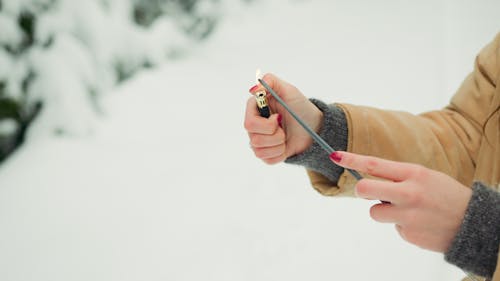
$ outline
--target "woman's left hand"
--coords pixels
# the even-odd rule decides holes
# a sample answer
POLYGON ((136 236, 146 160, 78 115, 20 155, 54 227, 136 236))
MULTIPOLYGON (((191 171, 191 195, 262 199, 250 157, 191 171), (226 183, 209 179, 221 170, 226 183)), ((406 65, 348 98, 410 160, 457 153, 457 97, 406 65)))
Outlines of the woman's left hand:
POLYGON ((378 158, 337 151, 333 153, 330 157, 335 163, 343 167, 352 169, 386 180, 363 179, 358 182, 355 188, 356 196, 368 199, 378 199, 384 201, 391 202, 391 204, 383 203, 377 204, 371 207, 370 214, 373 219, 379 222, 394 223, 398 232, 405 240, 422 248, 443 253, 447 251, 461 224, 472 193, 471 189, 461 184, 449 176, 419 165, 386 160, 378 158))

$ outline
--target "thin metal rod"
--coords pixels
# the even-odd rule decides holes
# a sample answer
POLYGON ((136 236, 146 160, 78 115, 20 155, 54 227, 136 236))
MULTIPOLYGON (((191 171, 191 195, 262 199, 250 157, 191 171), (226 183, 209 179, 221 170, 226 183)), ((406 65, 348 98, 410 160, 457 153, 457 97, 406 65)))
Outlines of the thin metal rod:
POLYGON ((462 270, 467 276, 466 280, 467 279, 469 279, 473 281, 481 281, 479 280, 474 276, 468 272, 462 269, 462 270))
MULTIPOLYGON (((263 79, 257 79, 266 89, 293 117, 307 132, 329 155, 336 151, 322 138, 313 130, 293 111, 274 91, 263 79)), ((346 169, 358 180, 363 178, 357 171, 350 169, 346 169)))

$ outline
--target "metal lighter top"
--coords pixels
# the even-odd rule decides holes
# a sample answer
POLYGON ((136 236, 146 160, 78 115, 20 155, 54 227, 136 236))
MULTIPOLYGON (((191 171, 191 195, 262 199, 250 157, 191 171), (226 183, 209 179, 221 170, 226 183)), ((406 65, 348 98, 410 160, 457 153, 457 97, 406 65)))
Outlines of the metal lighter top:
POLYGON ((257 102, 257 106, 261 116, 267 118, 269 118, 271 114, 269 105, 268 104, 265 90, 259 90, 256 94, 255 92, 255 97, 257 102))

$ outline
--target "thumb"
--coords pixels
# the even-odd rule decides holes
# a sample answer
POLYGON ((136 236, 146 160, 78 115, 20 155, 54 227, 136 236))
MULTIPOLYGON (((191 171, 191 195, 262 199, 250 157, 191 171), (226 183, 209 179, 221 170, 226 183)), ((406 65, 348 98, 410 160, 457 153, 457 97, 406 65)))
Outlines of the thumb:
POLYGON ((279 113, 275 113, 277 114, 273 114, 271 117, 275 119, 277 125, 282 128, 283 127, 282 122, 282 115, 279 113))
POLYGON ((268 73, 263 76, 262 80, 264 80, 279 96, 285 100, 287 100, 288 96, 292 93, 293 93, 292 89, 296 88, 295 87, 271 73, 268 73))

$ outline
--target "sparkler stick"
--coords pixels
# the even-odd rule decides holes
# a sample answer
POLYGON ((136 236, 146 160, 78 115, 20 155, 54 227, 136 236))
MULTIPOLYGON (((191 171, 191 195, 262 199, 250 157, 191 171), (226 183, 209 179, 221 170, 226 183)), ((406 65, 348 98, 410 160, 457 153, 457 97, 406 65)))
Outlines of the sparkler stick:
MULTIPOLYGON (((293 111, 276 93, 266 82, 259 78, 258 80, 261 85, 287 110, 292 116, 307 132, 311 136, 329 155, 336 151, 322 138, 313 130, 293 111)), ((357 171, 350 169, 346 169, 355 179, 359 180, 363 178, 357 171)))

